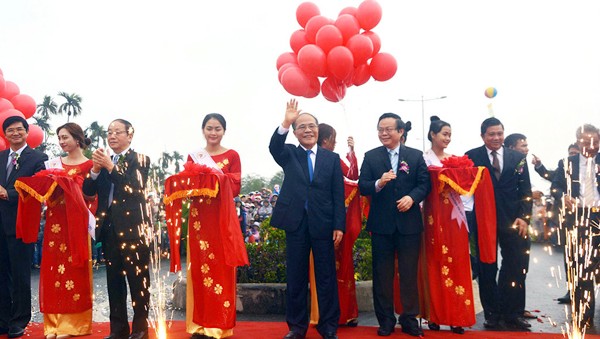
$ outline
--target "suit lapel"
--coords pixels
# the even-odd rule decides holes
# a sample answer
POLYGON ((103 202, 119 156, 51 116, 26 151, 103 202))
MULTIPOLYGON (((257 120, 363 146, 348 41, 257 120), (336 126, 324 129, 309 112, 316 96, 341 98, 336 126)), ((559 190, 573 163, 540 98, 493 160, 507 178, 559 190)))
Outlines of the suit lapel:
MULTIPOLYGON (((308 183, 310 180, 308 170, 307 151, 299 145, 297 148, 296 156, 298 160, 298 162, 304 174, 305 179, 306 179, 308 183)), ((313 171, 313 175, 314 177, 314 173, 313 171)))
POLYGON ((386 172, 392 169, 391 162, 388 150, 385 146, 381 146, 380 151, 380 155, 382 163, 386 165, 385 166, 386 172))
POLYGON ((2 184, 2 186, 6 186, 7 178, 6 179, 7 170, 8 158, 10 150, 10 148, 6 150, 1 152, 0 153, 0 181, 2 184))
POLYGON ((7 179, 7 183, 13 182, 15 181, 19 171, 22 166, 24 162, 26 162, 29 155, 31 151, 31 150, 28 146, 23 149, 23 150, 19 156, 18 161, 18 166, 15 166, 7 179))

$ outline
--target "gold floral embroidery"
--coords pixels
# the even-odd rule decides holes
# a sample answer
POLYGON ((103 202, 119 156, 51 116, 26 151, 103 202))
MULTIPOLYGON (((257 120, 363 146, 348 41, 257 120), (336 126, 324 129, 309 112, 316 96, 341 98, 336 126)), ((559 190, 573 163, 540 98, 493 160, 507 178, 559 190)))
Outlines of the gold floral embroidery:
POLYGON ((78 170, 75 168, 72 169, 68 171, 68 175, 72 176, 78 173, 78 170))
POLYGON ((208 264, 203 264, 201 267, 201 271, 203 274, 207 274, 209 272, 210 268, 208 264))
POLYGON ((60 274, 64 274, 65 270, 65 267, 62 263, 60 266, 59 264, 58 271, 60 274))
POLYGON ((471 301, 468 299, 465 300, 465 305, 468 306, 470 306, 471 305, 471 301))
POLYGON ((65 288, 70 291, 70 290, 74 288, 75 286, 74 282, 71 280, 67 280, 65 284, 65 288))
POLYGON ((195 221, 193 225, 193 228, 198 231, 200 230, 201 226, 201 225, 200 221, 195 221))
POLYGON ((49 247, 54 247, 54 241, 50 241, 49 243, 49 247))
POLYGON ((444 199, 443 202, 445 204, 449 204, 449 199, 444 199))
POLYGON ((443 266, 442 269, 442 274, 444 275, 448 275, 449 271, 449 268, 447 266, 443 266))
POLYGON ((72 260, 72 256, 69 256, 68 258, 68 262, 70 262, 71 264, 72 260))
POLYGON ((203 250, 207 250, 209 247, 209 243, 207 241, 201 240, 200 241, 200 249, 203 250))
POLYGON ((223 288, 220 284, 216 284, 214 288, 214 292, 219 295, 222 294, 223 288))
POLYGON ((51 227, 51 231, 54 233, 56 233, 60 232, 61 228, 59 224, 53 224, 51 227))
POLYGON ((74 294, 73 296, 73 300, 76 301, 78 301, 80 298, 80 294, 74 294))
POLYGON ((224 304, 223 304, 225 308, 229 308, 230 306, 230 302, 229 301, 225 301, 224 304))
POLYGON ((191 213, 191 214, 193 217, 197 217, 198 215, 198 209, 196 208, 192 208, 191 213))
POLYGON ((447 254, 448 252, 448 247, 444 245, 442 245, 442 252, 443 254, 447 254))
POLYGON ((61 284, 59 283, 61 282, 57 281, 55 283, 55 287, 58 288, 59 288, 61 284))
POLYGON ((453 262, 453 258, 452 257, 448 257, 447 259, 449 263, 452 263, 453 262))
POLYGON ((208 278, 204 278, 204 285, 207 287, 211 287, 213 283, 213 279, 210 277, 206 277, 208 278))
POLYGON ((434 221, 432 215, 429 215, 427 221, 428 219, 428 224, 431 225, 433 225, 434 221))
POLYGON ((463 286, 459 285, 455 287, 455 293, 459 295, 464 295, 465 291, 465 288, 463 286))
POLYGON ((223 162, 224 165, 228 165, 229 164, 229 160, 228 159, 224 159, 223 162))
POLYGON ((215 256, 214 253, 210 253, 208 257, 209 259, 214 260, 215 256))
POLYGON ((448 277, 445 281, 445 286, 448 287, 452 287, 453 285, 453 280, 449 278, 448 277))
POLYGON ((65 251, 66 253, 67 247, 65 243, 61 243, 59 247, 60 252, 64 253, 65 251))

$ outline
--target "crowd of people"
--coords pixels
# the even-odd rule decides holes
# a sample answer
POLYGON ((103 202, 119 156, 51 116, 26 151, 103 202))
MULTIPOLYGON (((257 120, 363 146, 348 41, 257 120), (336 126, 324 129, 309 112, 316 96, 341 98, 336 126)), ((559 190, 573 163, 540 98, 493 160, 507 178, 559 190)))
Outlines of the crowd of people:
POLYGON ((0 335, 22 337, 31 318, 31 264, 40 269, 40 309, 44 316, 44 333, 47 339, 62 339, 91 333, 93 303, 91 281, 93 260, 105 260, 110 312, 110 333, 105 339, 148 339, 149 273, 153 225, 162 229, 161 251, 170 251, 171 272, 181 270, 181 252, 187 255, 186 331, 194 338, 224 338, 233 335, 236 317, 236 267, 249 264, 245 243, 261 243, 260 224, 266 219, 286 233, 286 320, 289 330, 284 339, 305 338, 310 322, 324 339, 337 338, 337 327, 358 325, 352 249, 365 218, 372 244, 373 298, 379 336, 390 336, 398 326, 411 337, 424 335, 417 318, 425 318, 431 330, 440 330, 443 324, 459 335, 475 323, 473 280, 478 278, 486 328, 529 331, 531 314, 526 310, 526 281, 532 235, 548 241, 553 233, 564 246, 566 279, 579 279, 559 302, 573 302, 579 328, 594 326, 594 281, 598 259, 572 244, 596 250, 599 244, 598 229, 589 226, 600 221, 600 182, 599 129, 589 123, 576 130, 576 142, 569 146, 569 157, 551 172, 533 155, 533 169, 553 185, 548 205, 542 192, 532 189, 526 157, 529 152, 525 135, 517 133, 504 136, 504 124, 494 116, 482 121, 480 132, 483 144, 458 156, 445 152, 452 139, 451 124, 432 116, 428 136, 432 147, 424 152, 405 146, 406 132, 411 128, 396 113, 383 113, 376 123, 380 146, 366 152, 359 170, 352 137, 348 137, 346 161, 335 152, 336 132, 332 126, 320 123, 315 115, 300 111, 297 100, 288 101, 282 123, 275 128, 268 149, 285 174, 282 186, 241 194, 241 161, 238 153, 221 145, 227 126, 222 114, 206 114, 201 127, 207 146, 189 156, 184 170, 168 178, 160 200, 146 189, 150 159, 130 148, 135 128, 125 119, 115 119, 108 127, 109 150, 98 148, 88 160, 82 152, 90 143, 79 125, 70 122, 56 129, 60 145, 66 155, 53 159, 27 146, 28 122, 20 117, 8 117, 1 126, 11 146, 0 154, 0 335), (536 212, 546 217, 545 208, 553 211, 537 233, 530 231, 536 212), (131 327, 127 315, 127 285, 134 313, 131 327), (291 131, 300 145, 285 142, 291 131), (187 223, 187 234, 181 234, 183 220, 187 223), (182 220, 183 201, 187 212, 182 220))

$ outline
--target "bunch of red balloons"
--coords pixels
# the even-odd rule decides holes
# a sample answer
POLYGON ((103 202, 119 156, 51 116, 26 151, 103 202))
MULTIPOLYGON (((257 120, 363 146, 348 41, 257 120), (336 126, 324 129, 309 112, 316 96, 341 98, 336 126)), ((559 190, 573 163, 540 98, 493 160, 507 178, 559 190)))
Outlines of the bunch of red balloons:
POLYGON ((337 102, 344 98, 347 88, 353 85, 358 86, 365 84, 371 77, 378 81, 386 81, 393 77, 397 69, 397 62, 391 54, 380 52, 381 42, 379 36, 371 30, 380 22, 382 15, 382 7, 374 0, 365 0, 357 7, 346 7, 339 14, 336 21, 321 15, 318 6, 308 1, 299 5, 296 11, 296 19, 302 28, 293 32, 290 38, 290 45, 293 52, 287 52, 280 55, 277 60, 278 78, 285 90, 292 95, 312 98, 321 93, 328 101, 337 102))
MULTIPOLYGON (((10 116, 20 116, 25 119, 29 119, 35 114, 37 106, 33 98, 28 95, 20 93, 20 89, 14 82, 5 80, 2 70, 0 68, 0 126, 1 128, 3 122, 10 116)), ((27 140, 27 144, 33 148, 37 147, 43 142, 44 136, 44 132, 38 125, 30 124, 27 140)), ((0 150, 4 150, 9 147, 9 143, 6 138, 4 131, 0 128, 0 150)))

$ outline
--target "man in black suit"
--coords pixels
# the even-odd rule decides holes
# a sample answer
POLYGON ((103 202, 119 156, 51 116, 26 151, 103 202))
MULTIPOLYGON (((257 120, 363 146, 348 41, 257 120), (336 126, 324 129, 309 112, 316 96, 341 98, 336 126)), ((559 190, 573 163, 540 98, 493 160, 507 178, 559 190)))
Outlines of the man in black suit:
POLYGON ((401 138, 404 133, 404 124, 400 117, 393 113, 385 113, 379 119, 377 127, 379 139, 383 145, 367 152, 361 167, 359 178, 359 188, 362 195, 371 197, 371 205, 367 222, 367 229, 372 235, 373 271, 373 293, 375 312, 380 326, 377 335, 388 336, 393 332, 396 323, 393 301, 394 261, 397 253, 400 282, 400 291, 403 311, 398 320, 402 327, 402 331, 414 336, 421 336, 424 332, 419 328, 416 317, 419 313, 419 305, 417 279, 418 262, 423 224, 419 203, 425 199, 431 188, 430 178, 422 152, 402 145, 401 138))
POLYGON ((562 228, 571 235, 578 244, 578 248, 573 248, 567 243, 566 250, 569 259, 566 268, 570 270, 568 283, 576 285, 573 293, 575 304, 575 309, 579 318, 579 327, 583 330, 584 326, 593 326, 593 322, 595 307, 594 279, 599 262, 598 256, 594 254, 600 244, 600 232, 597 227, 600 221, 600 155, 598 155, 600 132, 598 128, 588 123, 577 129, 576 135, 580 153, 568 157, 566 167, 563 161, 560 162, 551 187, 555 200, 563 202, 561 210, 562 228))
POLYGON ((307 306, 309 254, 312 248, 314 258, 316 282, 319 310, 319 322, 316 328, 323 338, 337 338, 336 334, 340 314, 338 298, 334 247, 340 244, 345 227, 344 187, 340 159, 337 154, 317 146, 318 132, 318 120, 309 113, 300 113, 297 102, 293 99, 287 103, 284 121, 275 131, 270 142, 269 149, 274 159, 284 172, 284 180, 277 203, 272 214, 271 225, 286 231, 286 244, 287 248, 286 263, 287 268, 286 319, 289 329, 285 339, 298 339, 305 338, 309 323, 307 306), (284 143, 291 126, 300 146, 284 143))
POLYGON ((31 267, 34 244, 27 244, 16 238, 16 224, 18 201, 18 194, 14 187, 15 181, 21 177, 31 176, 44 168, 44 162, 48 159, 47 155, 28 147, 26 141, 28 135, 29 125, 23 117, 12 116, 7 118, 3 123, 2 127, 10 146, 7 150, 0 152, 0 297, 0 335, 8 334, 8 338, 16 338, 22 336, 31 318, 31 267))
POLYGON ((527 235, 528 223, 532 210, 531 193, 531 184, 525 155, 509 148, 503 147, 504 137, 504 127, 498 118, 492 118, 485 119, 481 125, 481 135, 484 145, 471 150, 466 153, 476 166, 486 166, 491 173, 495 196, 497 220, 497 238, 500 246, 502 259, 498 281, 496 279, 498 268, 497 263, 488 264, 479 262, 479 285, 480 297, 484 311, 486 328, 499 328, 499 321, 503 317, 507 326, 518 329, 527 330, 531 325, 522 317, 525 309, 525 281, 529 260, 530 241, 527 235))
POLYGON ((96 241, 101 241, 107 265, 107 283, 110 311, 110 335, 105 339, 119 339, 123 338, 140 339, 148 337, 149 280, 149 249, 146 237, 149 224, 145 190, 150 163, 149 158, 130 149, 130 144, 134 134, 134 129, 128 121, 116 118, 108 127, 108 143, 114 154, 112 158, 102 149, 96 150, 91 157, 94 163, 89 177, 84 181, 83 190, 84 194, 91 196, 98 194, 96 241), (127 315, 127 286, 125 278, 129 285, 134 313, 131 335, 127 315))

